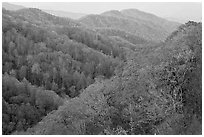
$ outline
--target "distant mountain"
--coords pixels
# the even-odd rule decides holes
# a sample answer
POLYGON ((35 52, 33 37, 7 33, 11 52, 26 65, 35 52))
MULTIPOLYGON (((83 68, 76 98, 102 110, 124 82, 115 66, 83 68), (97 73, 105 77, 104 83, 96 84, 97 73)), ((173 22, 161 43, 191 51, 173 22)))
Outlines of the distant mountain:
POLYGON ((86 14, 80 13, 75 13, 71 12, 61 11, 55 10, 57 11, 53 10, 42 10, 50 14, 61 17, 66 17, 74 19, 78 19, 84 16, 86 16, 86 14))
MULTIPOLYGON (((53 15, 61 17, 67 17, 73 19, 78 19, 84 16, 86 16, 86 14, 80 13, 69 12, 56 10, 57 11, 53 10, 41 9, 41 10, 53 15)), ((9 3, 5 2, 4 2, 1 4, 3 5, 1 6, 7 10, 15 11, 18 10, 26 8, 27 7, 22 6, 9 3)))
POLYGON ((10 10, 14 11, 19 10, 25 8, 25 7, 18 5, 7 3, 8 2, 3 2, 2 5, 2 7, 6 9, 6 10, 10 10))
POLYGON ((166 19, 171 21, 175 21, 183 24, 188 22, 189 21, 193 21, 202 22, 202 18, 196 17, 193 18, 192 16, 192 19, 190 19, 186 17, 174 17, 170 16, 172 17, 168 16, 167 17, 163 17, 166 19))
POLYGON ((73 19, 58 17, 59 16, 52 15, 42 11, 42 10, 35 8, 25 8, 27 9, 22 9, 15 12, 14 14, 23 16, 25 18, 32 23, 35 24, 40 25, 38 24, 45 26, 49 26, 49 27, 53 25, 54 23, 54 25, 69 26, 80 26, 80 22, 79 24, 78 22, 73 20, 73 19))
POLYGON ((105 12, 99 15, 90 15, 83 17, 78 20, 82 23, 85 24, 90 27, 97 28, 112 28, 121 30, 126 31, 135 35, 143 38, 149 40, 163 41, 167 36, 177 28, 180 24, 176 22, 169 21, 165 19, 155 16, 155 15, 140 11, 136 9, 126 9, 128 10, 116 11, 118 10, 113 10, 105 12))
POLYGON ((170 21, 175 21, 180 23, 184 23, 188 21, 189 20, 183 19, 185 18, 181 19, 183 18, 170 17, 163 17, 166 19, 170 21))

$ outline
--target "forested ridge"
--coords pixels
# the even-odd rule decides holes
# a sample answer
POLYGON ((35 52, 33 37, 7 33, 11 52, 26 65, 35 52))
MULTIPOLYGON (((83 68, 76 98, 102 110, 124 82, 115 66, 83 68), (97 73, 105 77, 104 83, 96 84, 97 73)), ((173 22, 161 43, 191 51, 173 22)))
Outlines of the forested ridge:
POLYGON ((136 9, 127 9, 125 10, 120 10, 122 11, 114 10, 108 11, 98 15, 88 15, 79 19, 80 22, 90 27, 90 26, 96 29, 100 28, 101 29, 105 29, 104 31, 108 29, 114 29, 120 31, 126 31, 133 34, 136 37, 140 37, 147 40, 154 41, 162 41, 172 32, 181 24, 178 23, 169 21, 151 14, 140 11, 136 9))
MULTIPOLYGON (((29 8, 15 11, 11 11, 2 9, 2 121, 2 130, 3 134, 90 134, 114 135, 127 134, 131 135, 142 134, 202 134, 202 80, 201 76, 202 72, 202 24, 190 21, 188 23, 181 25, 173 32, 165 31, 163 37, 160 33, 166 24, 161 26, 162 29, 157 29, 158 25, 154 29, 149 28, 152 32, 137 33, 131 32, 126 28, 126 30, 112 27, 92 26, 98 23, 93 20, 90 20, 88 16, 78 20, 74 20, 67 18, 58 17, 44 12, 38 9, 29 8)), ((160 21, 171 24, 174 29, 178 24, 165 21, 150 14, 141 13, 133 10, 125 10, 121 12, 111 11, 98 16, 107 18, 106 23, 122 16, 119 20, 124 20, 124 16, 130 20, 139 20, 143 20, 146 25, 155 24, 160 21), (152 22, 146 19, 151 17, 152 22)))

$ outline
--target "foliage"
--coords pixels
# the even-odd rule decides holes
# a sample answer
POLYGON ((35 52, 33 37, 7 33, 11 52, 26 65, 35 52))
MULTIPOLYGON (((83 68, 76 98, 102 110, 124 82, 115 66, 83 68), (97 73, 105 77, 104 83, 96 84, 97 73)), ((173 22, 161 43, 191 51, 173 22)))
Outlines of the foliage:
MULTIPOLYGON (((94 30, 86 27, 72 20, 56 17, 45 13, 37 9, 24 9, 16 12, 12 12, 3 10, 2 47, 2 60, 3 72, 2 92, 3 98, 2 100, 3 134, 108 134, 112 135, 165 134, 201 134, 202 108, 202 80, 201 76, 202 72, 202 30, 202 23, 189 22, 181 26, 167 38, 165 42, 159 44, 150 42, 148 43, 135 40, 130 33, 129 38, 123 39, 125 36, 116 32, 101 32, 101 34, 94 30), (110 33, 119 36, 121 41, 127 44, 122 46, 116 39, 103 35, 103 33, 110 33), (137 41, 141 44, 133 46, 137 41)), ((116 19, 116 21, 125 20, 118 17, 120 12, 110 12, 100 16, 102 19, 101 23, 116 19), (110 17, 114 14, 113 18, 110 17)), ((96 18, 94 15, 81 20, 83 22, 89 22, 88 18, 96 18)), ((132 11, 123 11, 123 14, 131 13, 130 19, 134 17, 132 11)), ((152 39, 153 32, 149 34, 144 33, 148 39, 152 39)), ((106 24, 88 24, 91 25, 108 25, 106 24)), ((156 40, 161 38, 155 35, 156 40)), ((145 22, 149 19, 144 17, 145 22)), ((130 28, 134 31, 136 28, 130 28)), ((140 34, 141 28, 138 29, 140 34)))
MULTIPOLYGON (((95 33, 79 28, 72 28, 73 25, 69 25, 66 30, 64 26, 68 24, 59 24, 64 25, 61 30, 56 23, 58 19, 37 9, 28 9, 28 13, 32 16, 26 16, 24 9, 16 12, 7 12, 3 10, 3 56, 3 74, 7 72, 9 74, 14 76, 19 80, 25 78, 34 85, 45 87, 48 90, 53 90, 60 95, 68 95, 72 97, 78 96, 80 90, 85 88, 94 81, 94 78, 100 75, 104 75, 106 78, 110 78, 114 73, 114 69, 121 60, 118 52, 123 52, 116 46, 112 46, 108 39, 102 36, 100 41, 95 41, 95 33), (39 18, 39 14, 42 14, 42 20, 38 23, 34 21, 34 24, 30 23, 34 18, 39 18), (50 27, 50 23, 54 23, 52 27, 56 31, 41 27, 40 25, 50 27), (74 91, 68 90, 73 86, 76 86, 76 93, 70 93, 74 91), (50 21, 49 25, 43 24, 47 21, 50 21), (69 32, 68 36, 64 35, 69 32)), ((64 20, 62 17, 58 20, 64 20)))
POLYGON ((63 104, 63 100, 56 94, 52 91, 47 91, 37 87, 33 86, 24 78, 22 82, 19 82, 16 78, 12 77, 7 74, 4 74, 2 80, 2 85, 3 85, 2 89, 2 93, 3 99, 2 98, 3 110, 3 134, 9 134, 13 132, 14 131, 18 131, 25 130, 30 127, 34 125, 41 120, 41 118, 51 111, 56 110, 59 106, 63 104))

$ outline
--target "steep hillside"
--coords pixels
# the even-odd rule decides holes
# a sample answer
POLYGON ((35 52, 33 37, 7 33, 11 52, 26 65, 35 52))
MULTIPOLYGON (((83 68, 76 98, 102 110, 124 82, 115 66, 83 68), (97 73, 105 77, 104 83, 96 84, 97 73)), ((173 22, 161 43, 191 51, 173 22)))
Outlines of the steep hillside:
POLYGON ((158 134, 162 135, 175 134, 201 134, 202 108, 202 80, 201 75, 202 69, 201 67, 202 27, 201 23, 188 22, 170 36, 172 38, 161 45, 150 48, 142 48, 138 51, 134 52, 130 50, 128 51, 127 62, 120 66, 116 71, 116 76, 115 76, 108 80, 99 79, 93 84, 86 88, 82 94, 79 97, 69 100, 55 112, 51 113, 43 119, 40 123, 24 132, 17 132, 13 134, 89 134, 122 135, 127 134, 131 135, 140 134, 158 134))
POLYGON ((128 46, 119 44, 113 39, 86 28, 79 23, 70 19, 54 16, 37 9, 30 9, 24 9, 16 11, 8 11, 3 9, 2 14, 2 68, 3 82, 3 97, 2 101, 4 105, 3 114, 3 134, 10 134, 15 131, 24 131, 36 124, 45 116, 50 112, 57 109, 65 100, 79 96, 84 90, 87 87, 98 79, 102 78, 107 79, 113 76, 116 67, 126 60, 124 47, 127 50, 131 50, 128 46))
POLYGON ((52 111, 58 109, 58 107, 62 105, 64 101, 64 99, 60 98, 55 92, 50 90, 46 90, 41 87, 34 86, 30 83, 24 78, 21 82, 16 79, 15 77, 11 76, 10 77, 7 73, 2 76, 2 125, 3 123, 2 129, 2 133, 5 134, 10 134, 15 131, 19 131, 24 130, 33 126, 43 119, 42 118, 52 111))
POLYGON ((164 19, 158 17, 154 15, 139 11, 140 10, 130 9, 126 9, 128 10, 116 11, 117 10, 108 11, 99 15, 89 15, 81 18, 79 21, 89 26, 96 28, 111 28, 126 31, 144 39, 155 41, 161 41, 165 40, 165 38, 179 26, 179 23, 168 21, 164 19))
POLYGON ((108 78, 112 76, 116 66, 125 59, 124 52, 119 43, 112 39, 81 27, 76 27, 72 21, 67 22, 65 18, 56 17, 43 12, 37 9, 28 9, 24 10, 20 10, 16 12, 3 11, 3 56, 3 73, 17 70, 17 79, 23 79, 23 76, 20 76, 21 67, 24 66, 23 70, 27 69, 26 79, 28 79, 32 84, 36 84, 39 86, 46 86, 49 90, 51 83, 59 85, 57 87, 68 93, 67 88, 74 86, 76 86, 77 92, 89 83, 94 80, 95 77, 102 75, 108 78), (64 79, 65 85, 62 85, 60 77, 64 77, 65 72, 68 78, 68 71, 73 78, 64 79), (43 77, 45 81, 54 77, 55 80, 50 83, 39 81, 43 77), (46 75, 52 75, 54 76, 41 76, 43 73, 49 73, 46 75), (84 86, 80 87, 79 81, 83 83, 84 86), (63 65, 59 66, 58 60, 63 65), (84 78, 89 78, 88 83, 84 78), (46 66, 49 62, 53 62, 51 64, 46 66), (13 48, 12 52, 8 51, 13 48), (49 66, 52 68, 50 72, 49 66), (83 76, 83 80, 79 79, 83 76))

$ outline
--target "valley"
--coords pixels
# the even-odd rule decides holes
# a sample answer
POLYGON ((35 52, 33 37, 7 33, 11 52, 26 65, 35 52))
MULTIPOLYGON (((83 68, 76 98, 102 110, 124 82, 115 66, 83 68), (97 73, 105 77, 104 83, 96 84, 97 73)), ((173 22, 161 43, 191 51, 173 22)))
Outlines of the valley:
POLYGON ((158 16, 134 9, 128 9, 119 11, 115 10, 108 11, 101 14, 85 15, 82 17, 75 19, 53 15, 36 8, 22 8, 14 10, 2 8, 2 128, 2 134, 7 135, 112 135, 185 135, 194 134, 198 135, 202 134, 202 38, 202 23, 190 21, 183 24, 166 20, 158 16))

